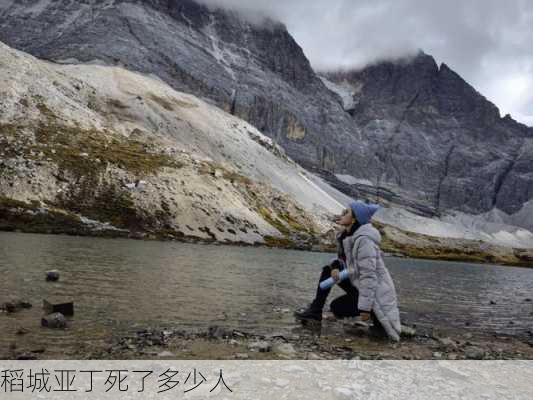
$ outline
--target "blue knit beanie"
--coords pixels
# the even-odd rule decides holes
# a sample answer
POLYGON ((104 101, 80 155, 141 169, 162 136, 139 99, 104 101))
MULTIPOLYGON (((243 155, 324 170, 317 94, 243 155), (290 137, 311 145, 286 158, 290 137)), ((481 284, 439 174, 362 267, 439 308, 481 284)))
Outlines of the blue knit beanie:
POLYGON ((350 203, 350 207, 352 211, 352 213, 355 217, 361 226, 362 225, 367 224, 375 213, 380 207, 379 205, 375 204, 368 204, 358 200, 359 201, 354 201, 350 203))

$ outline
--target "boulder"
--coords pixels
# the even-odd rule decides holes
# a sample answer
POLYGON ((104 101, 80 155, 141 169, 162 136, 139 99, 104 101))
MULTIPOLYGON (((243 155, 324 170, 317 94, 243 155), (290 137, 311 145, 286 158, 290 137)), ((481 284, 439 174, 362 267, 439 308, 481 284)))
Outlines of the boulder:
POLYGON ((312 352, 307 354, 307 359, 310 360, 319 360, 324 359, 317 354, 312 352))
POLYGON ((265 352, 269 352, 271 351, 272 347, 270 343, 265 341, 257 341, 249 344, 248 347, 251 351, 265 352))
POLYGON ((58 312, 44 316, 41 320, 41 325, 48 328, 55 329, 62 329, 66 328, 67 324, 67 323, 66 319, 64 315, 58 312))
POLYGON ((276 344, 273 349, 274 352, 279 354, 292 355, 296 354, 296 351, 291 343, 280 343, 280 344, 276 344))
POLYGON ((485 355, 485 351, 482 349, 478 347, 474 346, 470 346, 465 349, 464 353, 466 358, 468 359, 475 360, 479 360, 483 359, 485 355))
POLYGON ((446 350, 453 350, 457 348, 457 345, 455 341, 449 338, 439 338, 437 339, 441 347, 446 350))
POLYGON ((401 336, 404 337, 414 337, 416 334, 416 329, 408 326, 402 325, 401 326, 401 336))
POLYGON ((72 316, 74 314, 74 310, 73 301, 57 300, 58 299, 48 300, 44 299, 43 302, 43 308, 47 314, 60 313, 64 315, 72 316))
POLYGON ((230 331, 226 329, 219 326, 213 325, 208 328, 208 337, 214 339, 219 339, 232 337, 232 331, 230 331))

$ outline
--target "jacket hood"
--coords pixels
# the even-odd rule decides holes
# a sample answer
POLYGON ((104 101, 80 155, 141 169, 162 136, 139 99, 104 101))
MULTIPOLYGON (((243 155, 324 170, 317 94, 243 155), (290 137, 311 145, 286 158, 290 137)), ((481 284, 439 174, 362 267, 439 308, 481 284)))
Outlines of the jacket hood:
POLYGON ((364 236, 368 237, 372 240, 379 246, 381 242, 381 235, 379 231, 373 226, 370 224, 364 224, 366 225, 362 225, 359 229, 357 229, 353 235, 354 240, 362 236, 364 236))

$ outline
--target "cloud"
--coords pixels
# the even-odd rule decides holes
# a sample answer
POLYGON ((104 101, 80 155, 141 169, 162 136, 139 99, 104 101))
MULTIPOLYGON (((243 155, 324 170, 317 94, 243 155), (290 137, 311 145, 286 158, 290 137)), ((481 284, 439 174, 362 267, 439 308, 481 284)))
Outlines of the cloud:
POLYGON ((526 0, 450 0, 443 2, 430 2, 423 0, 293 0, 278 1, 241 0, 199 0, 211 7, 221 7, 237 11, 256 24, 266 16, 283 22, 304 51, 316 70, 324 70, 342 68, 360 68, 371 63, 386 59, 392 59, 414 53, 418 48, 434 56, 438 63, 444 62, 461 75, 480 92, 501 108, 502 114, 510 113, 514 117, 531 125, 533 96, 533 2, 526 0))

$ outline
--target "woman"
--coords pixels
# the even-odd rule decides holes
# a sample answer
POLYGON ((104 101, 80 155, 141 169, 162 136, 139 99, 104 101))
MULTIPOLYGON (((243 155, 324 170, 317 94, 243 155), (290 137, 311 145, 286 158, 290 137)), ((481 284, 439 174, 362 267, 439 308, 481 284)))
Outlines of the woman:
MULTIPOLYGON (((334 315, 339 318, 359 316, 361 321, 370 322, 371 319, 375 329, 386 333, 391 339, 398 341, 400 337, 401 327, 394 284, 382 258, 380 248, 381 236, 378 230, 371 225, 370 221, 379 206, 358 201, 353 201, 336 222, 345 228, 337 237, 338 249, 338 258, 323 268, 319 283, 331 276, 346 293, 331 302, 330 308, 334 315), (348 268, 349 278, 339 282, 339 270, 348 268)), ((331 288, 321 289, 319 284, 315 298, 307 309, 295 313, 296 319, 322 321, 322 311, 331 288)))

